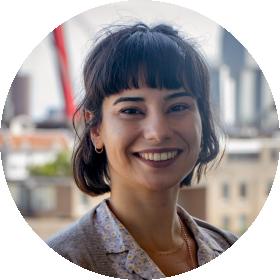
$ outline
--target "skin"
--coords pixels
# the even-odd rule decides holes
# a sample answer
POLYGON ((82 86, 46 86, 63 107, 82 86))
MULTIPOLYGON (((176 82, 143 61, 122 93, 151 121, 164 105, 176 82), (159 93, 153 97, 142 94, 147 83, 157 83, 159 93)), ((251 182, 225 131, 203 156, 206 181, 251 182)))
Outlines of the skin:
POLYGON ((169 251, 181 245, 182 239, 179 220, 176 211, 176 206, 180 183, 185 176, 191 172, 197 160, 200 150, 202 130, 201 120, 196 100, 183 89, 153 89, 144 87, 139 89, 130 89, 106 98, 102 106, 102 122, 100 126, 91 130, 91 137, 94 144, 98 149, 104 147, 108 159, 111 182, 111 191, 110 206, 112 210, 138 242, 141 247, 147 251, 169 251), (168 166, 158 167, 151 166, 139 158, 136 154, 143 151, 157 151, 164 148, 177 149, 180 153, 168 166))

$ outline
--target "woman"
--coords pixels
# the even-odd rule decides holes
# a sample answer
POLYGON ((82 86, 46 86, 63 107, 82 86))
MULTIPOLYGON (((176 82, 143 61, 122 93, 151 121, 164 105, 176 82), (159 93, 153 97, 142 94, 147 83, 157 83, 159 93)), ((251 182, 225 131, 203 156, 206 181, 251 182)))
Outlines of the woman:
POLYGON ((216 158, 219 151, 219 147, 209 106, 209 80, 207 67, 202 57, 189 40, 183 38, 170 26, 162 24, 152 27, 140 23, 132 26, 125 26, 109 30, 105 37, 89 53, 84 68, 85 97, 78 109, 85 124, 73 157, 73 169, 75 181, 81 190, 91 195, 100 194, 111 191, 110 199, 104 201, 69 228, 59 233, 48 241, 48 245, 70 261, 84 268, 105 275, 129 279, 154 279, 179 274, 195 268, 213 259, 232 245, 236 240, 235 236, 191 217, 187 212, 177 205, 178 194, 181 187, 189 185, 194 176, 198 181, 207 163, 216 158))

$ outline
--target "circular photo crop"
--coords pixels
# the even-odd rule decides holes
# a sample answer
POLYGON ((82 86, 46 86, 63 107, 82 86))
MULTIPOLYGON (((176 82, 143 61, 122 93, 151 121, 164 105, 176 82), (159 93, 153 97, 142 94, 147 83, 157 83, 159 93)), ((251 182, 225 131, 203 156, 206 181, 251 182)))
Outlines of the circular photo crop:
POLYGON ((69 261, 87 270, 111 277, 127 279, 157 279, 181 274, 195 269, 211 261, 230 248, 255 220, 270 193, 276 171, 280 147, 279 126, 275 104, 267 82, 257 63, 242 44, 229 32, 214 22, 193 11, 169 4, 149 1, 127 1, 99 7, 83 13, 56 27, 28 56, 13 81, 5 104, 0 133, 0 147, 6 181, 19 211, 34 231, 50 248, 69 261))

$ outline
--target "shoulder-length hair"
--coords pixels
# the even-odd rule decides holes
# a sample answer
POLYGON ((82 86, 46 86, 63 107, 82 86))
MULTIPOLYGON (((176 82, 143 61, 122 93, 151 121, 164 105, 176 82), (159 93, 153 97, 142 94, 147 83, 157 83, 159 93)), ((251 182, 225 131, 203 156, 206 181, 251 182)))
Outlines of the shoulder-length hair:
POLYGON ((144 85, 151 88, 166 89, 176 89, 183 87, 196 98, 202 122, 202 132, 201 151, 194 168, 181 182, 181 186, 190 184, 195 173, 198 182, 204 170, 206 170, 207 163, 214 159, 220 151, 209 103, 209 74, 207 66, 203 58, 191 40, 179 35, 179 32, 169 25, 161 24, 151 27, 141 23, 130 26, 120 26, 105 29, 104 35, 90 51, 85 62, 83 72, 85 95, 76 112, 73 119, 74 128, 78 136, 78 141, 73 153, 73 173, 76 184, 83 192, 90 194, 100 194, 110 191, 110 177, 106 153, 96 153, 90 138, 90 131, 93 127, 97 127, 102 121, 102 105, 104 98, 127 89, 140 88, 144 85), (92 112, 93 117, 90 122, 86 121, 86 111, 92 112), (83 126, 77 127, 76 116, 79 116, 79 123, 83 126))

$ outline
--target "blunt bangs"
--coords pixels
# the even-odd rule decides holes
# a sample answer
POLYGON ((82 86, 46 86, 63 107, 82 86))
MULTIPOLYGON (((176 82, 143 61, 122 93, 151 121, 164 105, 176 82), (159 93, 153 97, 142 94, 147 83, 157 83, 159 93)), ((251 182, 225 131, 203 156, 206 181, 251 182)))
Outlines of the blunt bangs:
MULTIPOLYGON (((94 59, 94 67, 89 67, 91 71, 90 75, 95 75, 90 79, 86 79, 92 82, 89 88, 96 94, 106 97, 127 89, 140 88, 144 86, 161 89, 163 88, 170 89, 174 89, 182 87, 198 99, 200 94, 196 91, 192 81, 196 79, 193 75, 192 69, 195 65, 194 57, 190 53, 193 47, 176 37, 170 36, 169 32, 174 32, 174 30, 168 30, 169 26, 162 25, 161 30, 150 28, 140 23, 138 30, 130 33, 126 32, 123 36, 118 35, 117 40, 114 40, 114 32, 110 36, 104 39, 94 50, 99 54, 101 49, 106 53, 111 55, 105 57, 100 55, 94 59), (110 52, 105 50, 110 47, 110 52)), ((91 53, 91 58, 95 55, 91 53)))
POLYGON ((112 61, 113 67, 110 67, 110 69, 107 86, 115 92, 119 92, 125 89, 138 88, 142 87, 144 85, 151 88, 165 88, 169 89, 174 88, 178 88, 182 86, 182 74, 184 67, 183 65, 184 57, 176 43, 169 38, 159 33, 153 32, 142 33, 136 32, 126 40, 120 50, 112 55, 112 61))

